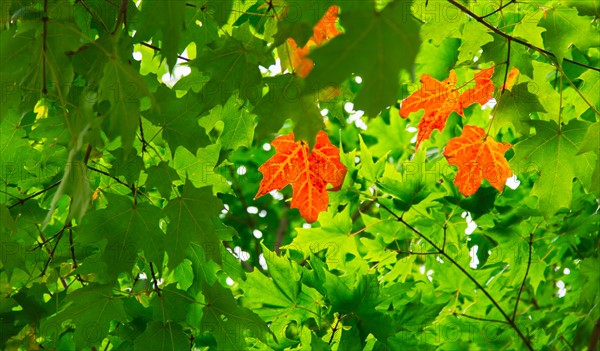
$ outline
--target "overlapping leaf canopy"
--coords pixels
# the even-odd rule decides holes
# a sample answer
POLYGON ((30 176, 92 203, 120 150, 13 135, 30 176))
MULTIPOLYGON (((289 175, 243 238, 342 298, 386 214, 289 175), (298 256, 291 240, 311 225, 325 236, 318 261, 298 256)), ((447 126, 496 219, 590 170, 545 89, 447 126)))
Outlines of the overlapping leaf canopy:
POLYGON ((600 181, 600 58, 599 7, 595 1, 397 0, 384 1, 142 0, 5 0, 1 4, 0 57, 1 90, 0 117, 0 283, 2 287, 0 349, 153 350, 208 350, 557 349, 597 349, 599 332, 598 252, 600 181), (285 152, 304 155, 289 160, 287 170, 301 169, 299 182, 260 187, 273 179, 263 171, 285 152), (333 163, 336 178, 314 178, 333 163), (279 148, 286 139, 293 147, 279 148))

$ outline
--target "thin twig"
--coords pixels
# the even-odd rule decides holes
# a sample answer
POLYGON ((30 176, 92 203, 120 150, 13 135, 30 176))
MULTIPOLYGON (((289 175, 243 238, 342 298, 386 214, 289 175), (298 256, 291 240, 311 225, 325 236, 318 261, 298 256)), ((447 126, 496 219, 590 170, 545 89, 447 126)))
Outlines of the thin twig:
POLYGON ((461 313, 460 314, 455 312, 453 315, 459 317, 463 317, 475 320, 490 322, 493 322, 505 324, 510 324, 507 322, 502 320, 492 319, 477 317, 461 313))
POLYGON ((476 285, 479 290, 481 290, 503 316, 508 323, 517 333, 529 350, 533 351, 533 349, 530 342, 519 328, 499 304, 483 286, 465 269, 454 260, 451 256, 444 252, 430 239, 408 223, 405 220, 379 201, 376 200, 382 208, 395 217, 398 221, 406 226, 410 230, 429 243, 432 247, 441 252, 444 257, 455 266, 476 285))
POLYGON ((115 34, 116 32, 119 28, 122 23, 126 28, 127 24, 127 8, 129 0, 121 0, 119 7, 117 20, 115 24, 114 31, 113 29, 112 34, 115 34))
POLYGON ((421 252, 408 251, 398 250, 392 250, 400 254, 417 255, 439 255, 443 253, 441 251, 421 252))
POLYGON ((57 239, 51 251, 50 251, 48 259, 47 259, 43 269, 39 276, 39 277, 43 277, 51 261, 53 260, 55 252, 64 232, 67 228, 70 228, 71 224, 67 222, 58 233, 54 235, 55 237, 56 235, 57 239))
POLYGON ((17 205, 21 205, 25 202, 46 192, 52 189, 57 186, 61 183, 61 179, 46 188, 26 197, 27 198, 20 199, 17 203, 13 204, 7 208, 11 209, 17 206, 17 205))
POLYGON ((528 261, 525 274, 521 283, 514 309, 513 311, 512 318, 513 322, 515 320, 518 307, 522 292, 524 288, 525 284, 530 268, 531 265, 532 251, 533 236, 535 232, 541 223, 542 222, 539 222, 530 234, 529 237, 529 252, 528 261))
POLYGON ((154 289, 157 293, 159 297, 162 297, 161 292, 161 290, 158 285, 158 282, 155 275, 152 262, 149 262, 149 265, 153 282, 154 286, 154 289))
POLYGON ((47 89, 46 84, 47 80, 46 73, 46 66, 47 34, 47 24, 49 19, 47 11, 48 9, 48 1, 44 0, 44 11, 42 19, 43 24, 42 51, 42 91, 43 95, 47 95, 47 89))
POLYGON ((341 319, 339 318, 338 318, 335 325, 332 329, 332 333, 329 341, 328 343, 330 346, 333 340, 335 334, 338 329, 339 324, 341 319))
MULTIPOLYGON (((508 77, 510 66, 511 46, 512 40, 508 39, 507 48, 507 52, 506 65, 504 75, 503 83, 501 87, 500 93, 500 97, 498 99, 499 102, 503 95, 506 91, 506 84, 508 77)), ((497 106, 494 111, 486 132, 486 136, 488 136, 490 132, 497 113, 499 109, 497 106)))
POLYGON ((507 3, 501 6, 497 9, 481 17, 483 19, 484 19, 497 13, 498 12, 502 11, 504 8, 516 2, 515 0, 512 0, 507 3))
MULTIPOLYGON (((477 15, 471 11, 466 7, 455 0, 446 0, 450 3, 459 9, 464 13, 471 17, 495 33, 505 38, 513 41, 531 49, 545 54, 553 57, 557 61, 555 54, 551 52, 531 44, 523 40, 512 36, 495 27, 486 21, 481 17, 477 15)), ((579 62, 564 58, 563 60, 579 66, 594 70, 600 72, 600 68, 587 65, 579 62)))
POLYGON ((93 171, 111 178, 117 182, 118 183, 127 187, 131 189, 131 186, 127 183, 121 180, 117 177, 110 175, 109 173, 89 165, 87 165, 87 168, 93 171))
MULTIPOLYGON (((597 345, 600 340, 600 319, 597 319, 595 323, 594 329, 592 333, 590 341, 588 350, 593 351, 591 350, 596 350, 597 345)), ((573 350, 572 346, 571 347, 573 350)))
POLYGON ((110 31, 106 25, 101 18, 97 16, 97 14, 92 11, 91 10, 87 5, 84 0, 76 0, 75 3, 75 4, 80 3, 84 8, 92 17, 97 22, 98 22, 101 27, 107 32, 105 33, 110 33, 110 31))

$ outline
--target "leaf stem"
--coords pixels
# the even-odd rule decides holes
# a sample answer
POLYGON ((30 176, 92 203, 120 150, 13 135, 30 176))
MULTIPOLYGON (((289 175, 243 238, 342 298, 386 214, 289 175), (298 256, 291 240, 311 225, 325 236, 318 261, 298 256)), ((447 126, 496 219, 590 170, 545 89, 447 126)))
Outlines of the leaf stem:
POLYGON ((534 234, 539 226, 540 226, 541 222, 539 222, 529 235, 529 252, 528 261, 525 274, 521 283, 517 298, 513 312, 512 317, 513 322, 515 320, 518 307, 522 292, 524 288, 526 280, 527 277, 530 269, 531 264, 532 252, 532 248, 533 238, 534 234))

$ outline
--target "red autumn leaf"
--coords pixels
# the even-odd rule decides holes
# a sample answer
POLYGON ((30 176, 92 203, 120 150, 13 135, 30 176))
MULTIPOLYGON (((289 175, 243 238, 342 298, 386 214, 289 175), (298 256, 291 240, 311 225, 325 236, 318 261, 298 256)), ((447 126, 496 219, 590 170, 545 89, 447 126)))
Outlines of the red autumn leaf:
POLYGON ((314 64, 312 60, 308 56, 309 52, 315 47, 322 45, 334 37, 342 33, 336 28, 336 23, 339 10, 337 6, 331 6, 325 14, 313 28, 313 35, 308 41, 304 47, 298 47, 294 39, 290 38, 288 39, 290 62, 291 65, 298 76, 305 78, 313 68, 314 64))
POLYGON ((486 135, 485 131, 481 128, 474 126, 466 125, 460 137, 452 138, 446 146, 443 153, 449 164, 458 166, 458 170, 454 182, 458 187, 460 192, 465 196, 469 196, 475 193, 479 188, 484 178, 494 187, 502 193, 507 179, 512 176, 512 172, 504 155, 506 151, 512 147, 511 144, 497 142, 491 137, 486 135))
POLYGON ((293 133, 277 137, 271 144, 276 149, 276 154, 259 167, 259 171, 264 175, 255 199, 260 197, 274 190, 279 190, 291 183, 293 192, 291 207, 299 209, 301 214, 306 221, 311 223, 317 220, 319 213, 327 210, 328 202, 327 184, 331 184, 334 189, 341 187, 346 173, 346 167, 340 162, 339 149, 332 144, 325 132, 321 131, 317 134, 315 145, 311 153, 305 141, 295 141, 293 133))
POLYGON ((426 74, 423 74, 420 80, 422 84, 421 88, 412 94, 406 99, 402 103, 399 113, 403 118, 407 118, 409 114, 424 108, 425 112, 419 123, 416 148, 425 140, 429 139, 434 129, 441 131, 444 129, 447 119, 453 111, 464 117, 463 109, 477 102, 483 105, 493 97, 494 86, 490 78, 495 68, 491 67, 477 73, 474 78, 475 82, 475 86, 461 94, 456 86, 457 80, 454 70, 450 70, 449 77, 441 82, 426 74))

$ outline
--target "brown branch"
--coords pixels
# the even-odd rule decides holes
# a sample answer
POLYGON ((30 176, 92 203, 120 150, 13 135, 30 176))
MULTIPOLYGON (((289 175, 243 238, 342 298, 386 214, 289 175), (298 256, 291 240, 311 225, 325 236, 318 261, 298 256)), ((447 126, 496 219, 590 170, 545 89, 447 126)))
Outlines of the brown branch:
POLYGON ((58 233, 53 236, 53 237, 57 237, 57 239, 51 251, 50 251, 48 259, 47 259, 43 269, 39 276, 39 277, 43 277, 44 276, 51 261, 53 260, 55 252, 64 232, 66 229, 71 227, 71 223, 66 223, 58 233))
POLYGON ((110 33, 110 31, 106 25, 101 18, 97 16, 97 14, 92 11, 87 5, 84 0, 76 0, 74 4, 80 3, 83 7, 91 16, 94 20, 96 20, 106 33, 110 33))
POLYGON ((529 252, 528 261, 525 274, 522 281, 517 297, 517 298, 513 312, 512 316, 512 320, 514 321, 516 316, 517 311, 519 302, 521 297, 530 268, 531 264, 532 252, 532 247, 533 237, 534 233, 537 228, 537 225, 536 228, 530 233, 529 238, 529 252))
MULTIPOLYGON (((526 47, 539 52, 553 57, 556 63, 559 64, 555 54, 551 52, 531 44, 521 39, 512 36, 495 27, 486 21, 485 21, 483 17, 477 15, 471 11, 466 7, 455 0, 446 0, 450 3, 459 9, 464 13, 471 17, 495 33, 503 37, 508 40, 510 40, 520 44, 526 47)), ((563 60, 579 66, 594 70, 600 72, 600 68, 595 67, 584 64, 570 59, 564 58, 563 60)))
POLYGON ((158 282, 155 275, 152 262, 149 262, 150 272, 151 270, 151 275, 154 287, 154 289, 157 293, 159 297, 162 297, 161 292, 161 290, 158 285, 158 282))
POLYGON ((340 329, 338 328, 341 318, 338 318, 335 325, 332 329, 332 333, 329 341, 328 343, 330 346, 334 338, 336 331, 340 329))
POLYGON ((595 350, 600 340, 600 319, 597 319, 595 323, 594 329, 591 336, 591 340, 590 341, 588 350, 592 351, 595 350))
POLYGON ((9 206, 8 208, 11 209, 19 205, 21 205, 25 202, 46 192, 52 189, 57 186, 61 183, 61 179, 46 188, 26 197, 26 198, 21 199, 16 203, 9 206))
POLYGON ((42 51, 42 92, 45 96, 47 93, 47 89, 46 85, 47 81, 46 72, 46 61, 47 39, 47 24, 49 19, 47 14, 48 6, 48 1, 44 0, 44 13, 42 19, 43 24, 42 51))
POLYGON ((501 11, 508 6, 517 2, 514 0, 512 0, 507 3, 501 6, 497 9, 481 17, 483 19, 484 19, 497 13, 501 11))
POLYGON ((383 204, 380 201, 376 200, 380 206, 394 217, 401 223, 414 233, 430 244, 434 248, 439 251, 447 260, 455 266, 473 282, 479 290, 481 290, 503 316, 507 322, 517 333, 529 350, 533 351, 533 348, 530 342, 519 328, 499 304, 483 286, 464 268, 449 255, 441 250, 438 245, 437 245, 425 235, 405 221, 402 217, 398 215, 383 204))
POLYGON ((465 314, 461 314, 454 312, 453 315, 459 317, 463 317, 475 320, 490 322, 500 323, 505 324, 509 324, 508 322, 501 320, 491 319, 478 317, 465 314))
POLYGON ((117 20, 115 24, 114 31, 113 29, 112 34, 115 34, 121 24, 124 24, 124 26, 127 26, 127 17, 126 19, 127 13, 127 8, 129 0, 121 0, 119 7, 117 20))

